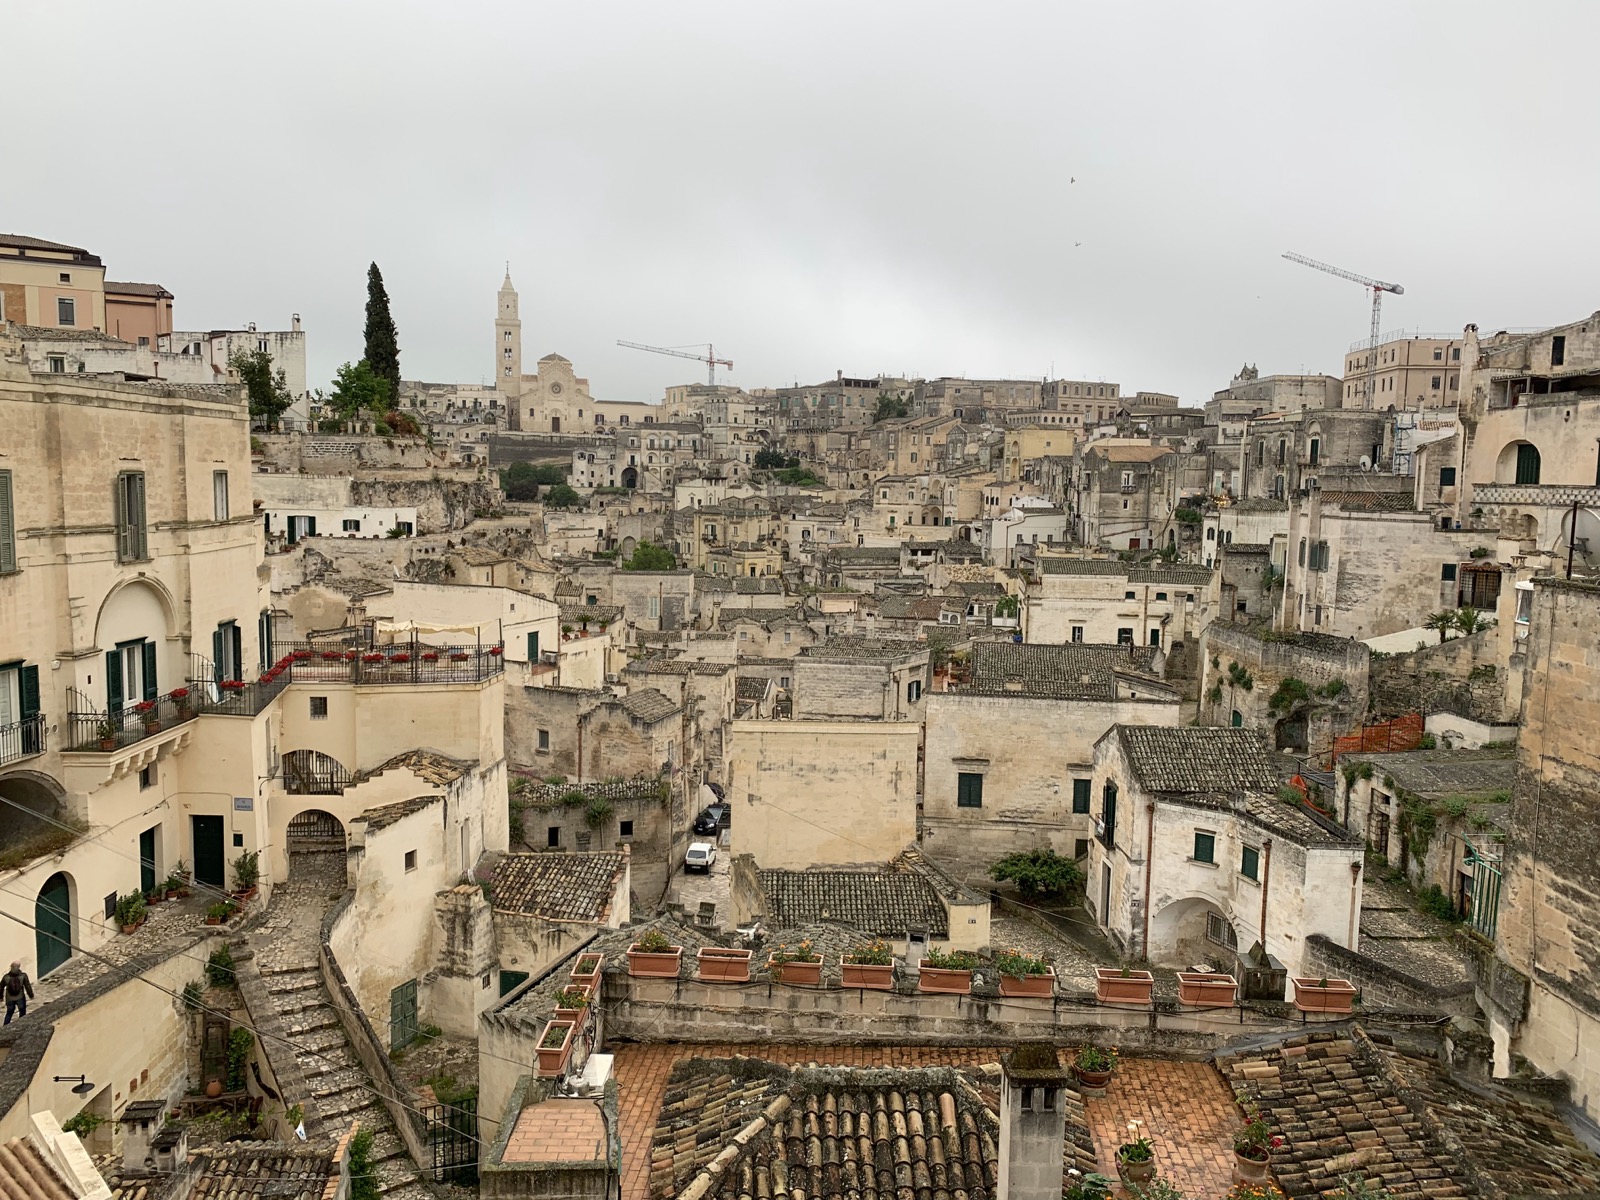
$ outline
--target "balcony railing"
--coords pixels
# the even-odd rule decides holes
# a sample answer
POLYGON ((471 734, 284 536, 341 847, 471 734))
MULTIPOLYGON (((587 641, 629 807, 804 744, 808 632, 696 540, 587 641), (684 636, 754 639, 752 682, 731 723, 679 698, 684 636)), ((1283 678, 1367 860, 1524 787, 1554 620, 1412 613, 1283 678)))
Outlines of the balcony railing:
POLYGON ((1585 506, 1600 506, 1600 488, 1590 486, 1553 484, 1542 485, 1495 484, 1476 486, 1473 491, 1473 504, 1478 506, 1501 505, 1514 505, 1556 507, 1569 507, 1576 503, 1585 506))
POLYGON ((284 655, 268 673, 276 671, 296 682, 346 682, 365 685, 386 684, 480 683, 504 673, 503 644, 438 646, 415 642, 356 649, 304 643, 274 644, 284 655))
POLYGON ((116 752, 194 718, 198 711, 187 696, 175 700, 170 696, 126 706, 114 714, 94 709, 88 697, 76 689, 69 689, 69 731, 66 749, 75 752, 116 752))
POLYGON ((39 713, 17 722, 0 727, 0 765, 43 753, 47 748, 47 730, 44 715, 39 713))

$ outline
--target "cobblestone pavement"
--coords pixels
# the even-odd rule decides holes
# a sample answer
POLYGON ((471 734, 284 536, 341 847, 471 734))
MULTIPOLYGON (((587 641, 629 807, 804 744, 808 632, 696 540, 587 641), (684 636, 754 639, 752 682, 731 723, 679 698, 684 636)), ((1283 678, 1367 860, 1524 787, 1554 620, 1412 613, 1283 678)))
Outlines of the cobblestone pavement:
POLYGON ((1174 1184, 1183 1195, 1208 1200, 1225 1195, 1232 1185, 1233 1135, 1242 1124, 1229 1091, 1214 1067, 1208 1063, 1122 1058, 1103 1097, 1084 1100, 1101 1173, 1117 1178, 1115 1155, 1120 1146, 1138 1135, 1152 1138, 1158 1173, 1174 1184), (1130 1121, 1142 1122, 1135 1134, 1128 1130, 1130 1121))
POLYGON ((1414 894, 1402 884, 1383 877, 1381 871, 1369 870, 1362 891, 1360 951, 1414 978, 1441 987, 1472 983, 1474 976, 1466 954, 1456 946, 1452 924, 1416 910, 1414 894))
POLYGON ((353 1119, 375 1134, 373 1152, 381 1193, 389 1200, 432 1200, 433 1193, 421 1180, 390 1119, 347 1040, 322 980, 318 962, 322 919, 346 887, 344 852, 293 855, 289 882, 276 888, 262 925, 250 934, 257 967, 278 1011, 316 1105, 331 1131, 344 1131, 353 1119))
MULTIPOLYGON (((197 894, 185 900, 164 901, 149 908, 147 922, 129 936, 116 932, 108 941, 91 948, 90 954, 78 953, 44 979, 34 978, 36 996, 30 1007, 54 1000, 136 958, 169 947, 175 950, 204 925, 205 911, 214 898, 207 895, 197 894)), ((195 951, 191 953, 198 964, 203 964, 205 955, 195 951)), ((34 964, 24 961, 24 969, 33 974, 34 964)))
MULTIPOLYGON (((673 876, 669 891, 669 902, 681 904, 688 919, 695 920, 701 901, 710 901, 716 905, 716 923, 719 928, 731 928, 730 883, 729 875, 731 856, 729 849, 719 843, 717 859, 708 873, 689 873, 684 870, 681 861, 673 865, 673 876)), ((710 840, 696 835, 694 841, 710 840)))
POLYGON ((1033 955, 1049 958, 1056 972, 1059 987, 1070 990, 1093 990, 1095 983, 1094 969, 1097 964, 1075 944, 1027 920, 996 914, 991 916, 991 946, 997 951, 1019 949, 1033 955))
POLYGON ((685 1044, 625 1044, 615 1048, 613 1071, 618 1084, 620 1103, 619 1121, 622 1144, 622 1200, 648 1200, 652 1138, 672 1065, 682 1059, 757 1055, 769 1061, 791 1065, 817 1064, 857 1067, 975 1066, 997 1061, 999 1050, 993 1047, 840 1046, 685 1044))

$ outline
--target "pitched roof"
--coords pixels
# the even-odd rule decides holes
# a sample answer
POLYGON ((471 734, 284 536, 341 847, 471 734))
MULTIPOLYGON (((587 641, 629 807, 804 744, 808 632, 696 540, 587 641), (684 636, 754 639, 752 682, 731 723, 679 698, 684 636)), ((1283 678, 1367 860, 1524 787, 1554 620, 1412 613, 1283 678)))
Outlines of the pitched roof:
POLYGON ((650 687, 631 691, 619 701, 624 710, 631 716, 644 722, 651 723, 664 719, 679 711, 679 706, 657 689, 650 687))
POLYGON ((1091 444, 1085 448, 1085 454, 1096 454, 1111 462, 1152 462, 1176 452, 1171 448, 1164 446, 1132 445, 1099 446, 1091 444))
POLYGON ((188 1194, 189 1200, 322 1200, 328 1182, 334 1173, 334 1163, 328 1155, 310 1151, 289 1151, 270 1143, 253 1145, 228 1143, 216 1149, 194 1157, 204 1160, 188 1194))
POLYGON ((116 282, 108 280, 104 284, 104 291, 109 294, 149 296, 159 298, 173 298, 171 293, 161 285, 155 284, 132 282, 116 282))
POLYGON ((739 675, 736 681, 736 697, 741 700, 749 700, 758 701, 764 699, 768 690, 772 685, 772 680, 765 676, 739 675))
POLYGON ((112 343, 117 346, 133 348, 133 344, 101 331, 90 328, 73 327, 69 328, 47 327, 17 324, 13 327, 24 342, 45 341, 112 343))
POLYGON ((84 248, 24 235, 0 234, 0 246, 14 247, 26 250, 32 249, 72 253, 85 256, 90 262, 99 263, 98 257, 90 254, 84 248))
POLYGON ((854 636, 834 636, 819 644, 803 648, 799 657, 816 661, 886 660, 928 654, 927 644, 904 639, 891 639, 854 636))
POLYGON ((75 1194, 60 1177, 41 1154, 31 1139, 13 1138, 0 1145, 0 1197, 33 1200, 75 1200, 75 1194))
POLYGON ((472 768, 472 764, 451 758, 435 751, 423 749, 416 749, 399 753, 370 771, 358 773, 352 782, 359 782, 396 768, 405 767, 427 783, 442 786, 460 778, 472 768))
POLYGON ((610 904, 626 866, 627 856, 619 852, 514 853, 502 856, 494 863, 493 885, 493 907, 499 911, 531 915, 556 921, 601 922, 609 917, 610 904))
POLYGON ((1128 572, 1129 582, 1136 583, 1200 586, 1208 584, 1212 580, 1213 568, 1189 564, 1134 566, 1128 572))
POLYGON ((685 675, 692 673, 699 675, 722 675, 734 669, 732 664, 711 662, 695 659, 650 656, 633 661, 624 668, 624 673, 649 674, 685 675))
POLYGON ((1438 796, 1456 794, 1468 798, 1502 792, 1509 794, 1513 784, 1516 766, 1514 750, 1461 751, 1423 750, 1395 753, 1345 755, 1346 760, 1371 762, 1379 774, 1392 777, 1400 788, 1422 796, 1438 796))
POLYGON ((908 929, 926 929, 931 937, 942 938, 948 936, 948 916, 933 881, 920 872, 879 868, 868 870, 805 870, 759 869, 758 881, 767 902, 771 922, 783 928, 826 923, 842 924, 868 935, 904 936, 908 929))
POLYGON ((1062 699, 1115 700, 1118 673, 1131 673, 1146 680, 1154 698, 1169 690, 1162 681, 1149 674, 1155 649, 1147 646, 1094 645, 1077 643, 1047 644, 979 641, 974 643, 969 658, 971 681, 960 686, 957 694, 1016 695, 1062 699))
POLYGON ((1115 725, 1131 770, 1147 791, 1174 793, 1231 793, 1243 791, 1275 791, 1280 781, 1262 736, 1257 731, 1238 728, 1202 727, 1165 728, 1149 726, 1115 725))
POLYGON ((1359 511, 1380 512, 1416 512, 1412 494, 1407 492, 1349 491, 1322 491, 1321 498, 1324 505, 1335 505, 1347 512, 1359 511))
POLYGON ((1130 569, 1128 564, 1115 559, 1088 559, 1049 556, 1037 558, 1037 566, 1041 573, 1047 575, 1082 575, 1125 576, 1130 569))
POLYGON ((424 809, 430 805, 444 802, 441 796, 422 796, 406 800, 390 803, 365 810, 361 815, 366 820, 369 831, 380 830, 396 823, 400 820, 424 809))

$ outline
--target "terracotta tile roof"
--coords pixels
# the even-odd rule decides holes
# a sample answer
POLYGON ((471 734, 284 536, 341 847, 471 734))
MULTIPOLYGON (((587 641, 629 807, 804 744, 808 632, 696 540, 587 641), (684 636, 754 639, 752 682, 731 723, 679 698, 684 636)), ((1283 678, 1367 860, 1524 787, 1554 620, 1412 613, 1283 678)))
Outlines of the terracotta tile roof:
POLYGON ((63 328, 14 324, 13 327, 17 335, 24 341, 52 341, 109 343, 119 346, 125 346, 131 349, 134 345, 107 333, 90 328, 71 327, 63 328))
POLYGON ((500 1161, 508 1163, 579 1162, 606 1161, 606 1134, 605 1121, 598 1106, 591 1099, 550 1099, 521 1110, 500 1161))
POLYGON ((1044 575, 1086 575, 1125 576, 1130 569, 1129 564, 1113 559, 1085 559, 1062 557, 1042 557, 1037 560, 1038 569, 1044 575))
POLYGON ((932 938, 948 936, 948 913, 933 880, 919 872, 879 868, 863 870, 801 870, 759 869, 758 882, 767 903, 770 924, 786 928, 826 923, 843 925, 866 934, 903 937, 908 929, 926 929, 932 938))
POLYGON ((419 778, 428 783, 440 786, 453 782, 467 773, 473 765, 430 750, 418 749, 398 754, 370 771, 358 773, 353 782, 361 782, 390 770, 403 767, 409 769, 419 778))
POLYGON ((124 295, 132 295, 173 298, 172 294, 161 285, 155 284, 132 282, 118 282, 107 280, 104 284, 104 290, 107 294, 124 295))
POLYGON ((211 1152, 188 1192, 188 1200, 322 1200, 327 1183, 335 1168, 328 1155, 311 1152, 290 1152, 269 1143, 258 1147, 233 1148, 232 1144, 211 1152))
POLYGON ((618 852, 572 853, 574 852, 507 854, 496 860, 493 870, 493 907, 499 911, 524 914, 556 921, 601 922, 609 917, 609 906, 625 867, 626 855, 618 852))
POLYGON ((648 674, 685 675, 691 673, 709 676, 724 674, 734 669, 733 664, 707 662, 703 660, 655 656, 637 659, 624 668, 625 673, 648 674))
POLYGON ((958 686, 957 694, 1001 695, 1012 694, 1037 697, 1091 700, 1112 700, 1116 698, 1118 672, 1131 672, 1147 677, 1152 690, 1165 690, 1165 683, 1149 674, 1154 648, 1141 646, 991 642, 974 642, 970 655, 971 682, 958 686))
POLYGON ((1408 492, 1346 491, 1325 491, 1320 494, 1323 505, 1335 505, 1347 512, 1359 511, 1380 512, 1415 512, 1415 506, 1412 494, 1408 492))
POLYGON ((380 830, 396 823, 406 817, 422 810, 433 804, 444 803, 443 798, 438 796, 421 796, 368 809, 361 815, 366 819, 369 830, 380 830))
POLYGON ((91 261, 98 263, 100 259, 91 255, 83 248, 26 235, 0 234, 0 246, 4 246, 25 249, 33 249, 73 253, 88 256, 91 261))
POLYGON ((1143 787, 1152 792, 1187 793, 1258 791, 1275 792, 1280 781, 1261 734, 1254 730, 1214 727, 1163 728, 1150 726, 1115 725, 1131 770, 1143 787))
POLYGON ((74 1194, 39 1152, 31 1139, 13 1138, 0 1145, 0 1196, 7 1200, 75 1200, 74 1194))
POLYGON ((736 697, 741 700, 759 701, 765 698, 768 690, 772 685, 772 681, 764 676, 752 676, 740 675, 736 681, 736 697))
POLYGON ((775 576, 734 576, 732 580, 732 590, 737 594, 782 594, 783 590, 782 580, 775 576))
POLYGON ((928 654, 928 646, 911 640, 846 636, 834 636, 819 644, 803 648, 799 657, 806 659, 830 661, 887 660, 928 654))
POLYGON ((621 707, 632 717, 647 723, 653 723, 671 716, 679 711, 679 706, 658 690, 653 688, 645 688, 631 691, 620 700, 621 707))
POLYGON ((1128 574, 1129 583, 1166 584, 1176 586, 1203 586, 1211 581, 1213 569, 1201 565, 1171 565, 1130 567, 1128 574))

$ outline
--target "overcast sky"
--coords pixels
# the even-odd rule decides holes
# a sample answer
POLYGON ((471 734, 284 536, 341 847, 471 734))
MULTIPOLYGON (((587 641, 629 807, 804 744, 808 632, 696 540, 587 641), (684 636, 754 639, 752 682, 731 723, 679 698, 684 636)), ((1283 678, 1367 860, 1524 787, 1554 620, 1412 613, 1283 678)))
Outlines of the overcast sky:
POLYGON ((360 354, 366 265, 376 259, 389 286, 407 380, 478 382, 492 377, 494 299, 508 258, 521 296, 526 369, 549 351, 564 353, 604 399, 658 399, 665 385, 705 378, 696 364, 616 347, 617 338, 662 345, 713 341, 745 388, 873 373, 1104 379, 1201 403, 1246 360, 1266 372, 1339 371, 1349 342, 1367 336, 1369 297, 1360 287, 1281 260, 1287 249, 1406 286, 1385 304, 1384 328, 1435 331, 1557 323, 1598 309, 1592 73, 1600 4, 1128 4, 808 4, 352 2, 72 4, 14 0, 4 6, 5 94, 32 116, 1 153, 0 229, 83 245, 104 257, 111 278, 161 282, 175 293, 178 328, 286 327, 292 311, 304 315, 314 386, 360 354))

